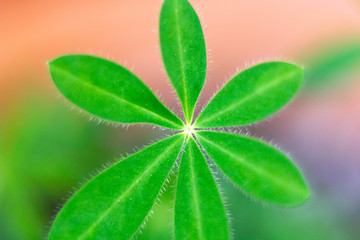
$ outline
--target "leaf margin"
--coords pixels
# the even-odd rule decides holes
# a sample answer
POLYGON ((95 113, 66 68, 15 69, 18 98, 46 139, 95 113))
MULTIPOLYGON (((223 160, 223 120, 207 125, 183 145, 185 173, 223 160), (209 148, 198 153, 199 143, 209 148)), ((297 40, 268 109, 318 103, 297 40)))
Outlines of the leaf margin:
MULTIPOLYGON (((143 153, 151 148, 154 148, 154 145, 161 143, 167 142, 176 138, 172 144, 172 148, 175 143, 182 143, 177 147, 180 147, 175 159, 173 160, 170 168, 160 187, 157 192, 151 207, 148 210, 145 216, 139 224, 135 231, 133 231, 131 235, 128 239, 130 239, 136 234, 143 223, 146 219, 149 213, 153 207, 156 201, 157 197, 160 193, 162 188, 166 181, 175 163, 176 159, 178 159, 181 153, 181 149, 183 148, 185 139, 185 135, 181 134, 176 134, 170 137, 168 137, 148 146, 145 148, 115 163, 111 166, 107 168, 96 176, 83 185, 78 191, 76 191, 60 210, 53 222, 48 236, 50 240, 55 239, 62 239, 62 235, 58 238, 52 236, 54 225, 57 224, 61 226, 61 222, 57 223, 64 213, 66 207, 73 203, 79 195, 83 194, 85 188, 87 188, 93 184, 95 180, 100 180, 96 177, 103 176, 108 172, 114 167, 118 166, 126 160, 130 161, 127 159, 137 157, 137 155, 143 154, 143 153)), ((88 231, 84 232, 78 239, 87 239, 86 236, 88 231)), ((167 151, 173 149, 167 146, 167 151)), ((70 231, 67 227, 65 231, 70 231)), ((124 192, 127 193, 128 189, 124 192)), ((131 182, 131 187, 133 184, 131 182)), ((129 159, 132 160, 134 159, 129 159)))
POLYGON ((230 239, 230 229, 228 216, 217 183, 211 170, 205 158, 193 136, 189 136, 186 141, 183 151, 178 172, 176 189, 174 217, 175 238, 178 239, 215 239, 210 236, 214 235, 214 231, 217 232, 217 240, 221 235, 221 239, 230 239), (191 212, 190 208, 195 208, 196 215, 202 215, 205 213, 209 213, 208 217, 196 217, 196 219, 192 219, 186 218, 186 223, 192 220, 197 223, 192 230, 189 229, 183 230, 185 223, 183 222, 184 214, 181 214, 180 220, 177 216, 181 213, 191 212), (211 201, 212 204, 201 204, 191 198, 191 203, 196 202, 186 210, 184 209, 179 210, 179 206, 190 196, 185 197, 185 193, 196 195, 194 198, 211 201), (202 228, 198 225, 204 225, 209 231, 209 228, 213 230, 212 232, 206 231, 202 233, 202 228), (188 185, 187 178, 191 178, 192 191, 188 189, 188 185), (189 231, 197 235, 199 238, 195 238, 194 235, 189 235, 189 231), (183 190, 180 199, 180 191, 183 190), (217 213, 213 216, 216 209, 217 213), (199 189, 195 186, 199 185, 199 189), (210 188, 212 192, 208 192, 210 188), (188 190, 188 192, 184 192, 184 190, 188 190), (190 168, 190 174, 188 168, 190 168))
MULTIPOLYGON (((272 203, 279 206, 296 206, 301 204, 307 201, 310 196, 310 192, 307 183, 297 165, 287 157, 284 153, 270 145, 263 142, 259 140, 249 137, 241 135, 231 133, 214 131, 201 130, 196 132, 196 139, 198 140, 205 152, 212 160, 215 164, 228 179, 241 189, 244 193, 264 202, 272 203), (298 179, 297 179, 300 189, 299 191, 301 196, 297 200, 287 199, 267 199, 262 196, 258 196, 246 189, 238 183, 239 179, 235 179, 229 176, 229 172, 223 171, 225 162, 220 164, 220 160, 214 158, 204 142, 214 142, 205 138, 207 137, 200 135, 205 133, 209 135, 213 134, 214 135, 219 134, 224 136, 227 135, 231 137, 241 139, 250 142, 255 145, 257 145, 256 148, 261 147, 266 148, 271 151, 285 159, 287 164, 294 169, 293 175, 294 173, 298 179)), ((256 179, 260 178, 257 175, 256 179)), ((286 188, 287 186, 285 183, 284 185, 286 188)))
MULTIPOLYGON (((276 61, 266 62, 257 64, 242 71, 234 76, 213 96, 205 107, 201 111, 196 119, 194 124, 196 128, 208 128, 231 127, 252 124, 264 120, 282 109, 285 105, 289 103, 301 86, 304 73, 303 68, 291 63, 276 61), (241 106, 242 104, 255 96, 256 97, 258 92, 262 92, 270 86, 277 85, 280 81, 269 83, 266 88, 261 88, 255 89, 256 81, 262 81, 261 77, 251 82, 247 79, 252 77, 256 74, 260 75, 266 72, 259 73, 259 68, 269 67, 269 65, 276 65, 283 67, 287 66, 293 68, 294 72, 288 75, 298 74, 295 85, 294 83, 292 92, 282 100, 282 103, 277 103, 277 105, 274 109, 270 111, 263 107, 264 111, 257 116, 250 120, 245 118, 241 120, 231 120, 227 123, 223 119, 223 123, 214 121, 209 123, 209 119, 220 118, 225 118, 226 111, 230 108, 234 108, 239 103, 236 103, 232 100, 226 100, 226 96, 233 95, 233 99, 239 95, 232 92, 236 84, 240 82, 239 87, 250 87, 243 84, 245 83, 256 91, 251 91, 249 95, 241 96, 241 106), (224 108, 219 106, 225 102, 229 102, 229 105, 224 108), (217 108, 223 113, 216 112, 217 108), (254 86, 250 85, 254 83, 254 86)), ((257 104, 252 104, 252 108, 256 109, 257 104)), ((237 111, 241 114, 240 110, 234 109, 230 112, 237 111)), ((263 97, 270 97, 266 95, 257 95, 263 97)), ((249 108, 248 104, 244 105, 249 108)), ((278 76, 282 74, 274 74, 278 76)), ((245 110, 249 113, 248 109, 245 110)))
MULTIPOLYGON (((207 71, 207 61, 205 39, 199 17, 188 0, 165 0, 163 3, 160 14, 160 22, 159 26, 160 40, 160 46, 163 62, 169 79, 179 98, 183 111, 186 124, 191 124, 193 117, 196 104, 204 85, 207 71), (183 54, 187 52, 187 50, 194 50, 189 47, 182 50, 182 41, 187 40, 186 38, 181 38, 180 34, 185 34, 180 32, 181 19, 178 12, 181 8, 185 8, 187 13, 186 17, 191 18, 192 24, 188 24, 186 28, 189 32, 189 25, 197 29, 191 29, 196 36, 195 38, 193 35, 192 42, 194 39, 198 40, 197 44, 198 50, 194 53, 190 54, 187 60, 191 59, 192 64, 185 64, 185 58, 183 54), (176 40, 173 44, 177 45, 177 54, 180 55, 180 61, 175 62, 176 57, 169 58, 173 55, 167 49, 171 45, 166 37, 170 36, 172 34, 164 34, 169 30, 170 26, 167 26, 168 19, 165 18, 170 14, 175 15, 174 19, 177 26, 176 28, 176 40), (187 92, 189 90, 193 91, 194 88, 186 85, 192 82, 188 78, 189 74, 195 75, 194 74, 199 75, 197 82, 201 86, 195 86, 198 90, 193 95, 193 99, 189 99, 187 92), (175 65, 181 65, 181 77, 177 76, 173 69, 175 65), (176 79, 182 78, 182 86, 178 87, 177 88, 176 79), (202 62, 200 68, 199 65, 195 71, 191 72, 191 65, 198 65, 202 62), (183 90, 183 95, 179 92, 183 90), (190 55, 199 55, 196 57, 190 55), (192 100, 192 104, 188 102, 192 100), (203 60, 199 61, 199 58, 203 60), (171 4, 176 6, 171 6, 171 4)), ((193 76, 191 80, 195 79, 193 76)))
MULTIPOLYGON (((100 119, 111 122, 129 125, 136 124, 152 124, 167 128, 174 130, 179 130, 183 129, 184 124, 180 118, 166 107, 158 98, 152 90, 138 77, 131 71, 119 64, 110 60, 92 55, 82 54, 71 54, 67 55, 63 55, 47 62, 51 77, 56 87, 66 99, 76 106, 93 116, 100 119), (79 96, 69 97, 71 90, 65 89, 66 87, 62 86, 64 79, 59 79, 54 75, 60 74, 69 75, 77 80, 74 81, 79 81, 79 77, 66 70, 59 68, 54 64, 63 64, 64 61, 69 61, 69 58, 73 58, 73 62, 82 58, 82 61, 97 61, 105 66, 106 65, 116 67, 116 71, 122 71, 122 74, 126 74, 130 76, 132 81, 136 81, 138 85, 142 87, 155 104, 174 119, 167 118, 167 117, 148 109, 143 106, 138 105, 126 100, 125 98, 117 96, 116 93, 111 92, 96 85, 83 80, 79 82, 89 88, 93 88, 99 90, 105 94, 115 98, 120 101, 133 106, 136 108, 140 108, 151 115, 155 115, 155 118, 163 120, 153 122, 139 119, 140 120, 134 122, 115 119, 116 117, 112 116, 111 118, 103 115, 105 113, 99 113, 99 110, 91 110, 81 101, 79 102, 79 96), (164 124, 165 121, 169 124, 164 124)), ((104 79, 108 81, 114 81, 114 79, 104 79)), ((125 79, 122 81, 129 81, 129 79, 125 79)), ((95 94, 90 92, 86 94, 95 94)))

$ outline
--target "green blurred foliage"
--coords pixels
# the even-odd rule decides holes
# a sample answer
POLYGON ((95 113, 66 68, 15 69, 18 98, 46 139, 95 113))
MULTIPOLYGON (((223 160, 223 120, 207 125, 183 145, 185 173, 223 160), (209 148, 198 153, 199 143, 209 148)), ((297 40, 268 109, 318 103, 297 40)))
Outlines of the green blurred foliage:
MULTIPOLYGON (((233 239, 250 240, 258 239, 265 240, 317 240, 321 239, 332 240, 357 240, 359 232, 354 231, 354 226, 351 226, 345 216, 343 216, 340 209, 333 208, 327 200, 315 195, 307 204, 294 208, 282 208, 271 205, 264 204, 256 200, 249 198, 227 181, 221 181, 221 185, 223 190, 223 194, 226 198, 227 209, 230 214, 233 239)), ((174 189, 170 187, 169 191, 164 194, 161 198, 162 202, 157 208, 153 216, 149 221, 146 228, 138 235, 137 239, 141 240, 160 239, 172 239, 174 229, 171 224, 173 216, 174 204, 171 199, 174 195, 174 189)))
MULTIPOLYGON (((69 110, 62 104, 50 101, 38 94, 28 95, 12 108, 10 112, 3 114, 0 119, 0 239, 42 239, 46 236, 51 219, 55 214, 54 208, 65 202, 64 197, 69 197, 75 186, 89 178, 91 174, 97 173, 97 169, 102 169, 104 164, 115 160, 116 156, 130 150, 127 142, 119 138, 124 129, 89 121, 87 117, 81 116, 69 110)), ((146 141, 147 137, 143 135, 142 139, 146 141)))
POLYGON ((360 41, 359 39, 355 41, 345 42, 323 46, 318 49, 308 56, 305 61, 306 62, 305 69, 305 78, 304 83, 307 90, 317 91, 342 84, 351 79, 359 73, 360 65, 360 41))
POLYGON ((303 205, 293 208, 280 208, 268 205, 264 205, 260 202, 244 196, 242 192, 238 190, 234 190, 232 184, 228 183, 223 183, 224 191, 228 197, 228 209, 233 217, 232 227, 233 226, 235 239, 250 240, 256 239, 277 240, 317 240, 321 239, 332 240, 346 239, 347 240, 353 240, 357 239, 357 234, 353 233, 351 227, 349 227, 342 217, 341 210, 332 207, 327 199, 326 199, 313 192, 310 201, 303 205))

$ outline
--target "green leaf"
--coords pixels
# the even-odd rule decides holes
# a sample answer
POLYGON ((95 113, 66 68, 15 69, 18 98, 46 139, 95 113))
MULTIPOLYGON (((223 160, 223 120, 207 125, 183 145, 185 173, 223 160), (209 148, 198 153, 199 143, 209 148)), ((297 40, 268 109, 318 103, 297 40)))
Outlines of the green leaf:
POLYGON ((49 63, 50 71, 52 77, 59 90, 71 101, 78 106, 95 115, 108 120, 123 123, 150 123, 177 130, 182 129, 183 124, 181 120, 163 105, 150 89, 138 78, 132 73, 123 67, 113 62, 93 56, 81 55, 68 55, 57 58, 49 63))
POLYGON ((296 205, 305 201, 309 196, 309 192, 305 183, 300 173, 294 164, 282 153, 270 146, 257 140, 235 134, 207 131, 200 131, 196 133, 196 137, 207 153, 221 170, 225 174, 244 191, 260 199, 282 205, 296 205))
POLYGON ((129 239, 138 229, 143 222, 153 206, 158 195, 182 147, 185 135, 181 134, 166 139, 152 145, 137 153, 132 155, 109 168, 90 181, 73 196, 62 209, 57 216, 51 229, 49 239, 129 239))
POLYGON ((199 19, 189 2, 186 0, 165 0, 161 11, 160 20, 160 40, 163 59, 167 73, 178 95, 183 109, 186 122, 191 123, 195 105, 204 83, 206 74, 206 54, 205 43, 201 26, 199 19))
POLYGON ((230 239, 227 219, 224 207, 221 200, 215 181, 203 155, 194 140, 190 138, 187 143, 184 150, 181 161, 178 178, 176 197, 175 214, 175 233, 176 239, 202 240, 209 239, 230 239))
POLYGON ((292 64, 281 62, 269 62, 257 65, 246 70, 240 73, 233 78, 221 89, 200 114, 194 125, 200 128, 208 128, 232 126, 243 125, 253 123, 261 120, 269 116, 277 111, 281 108, 294 96, 302 82, 303 74, 303 69, 292 64))

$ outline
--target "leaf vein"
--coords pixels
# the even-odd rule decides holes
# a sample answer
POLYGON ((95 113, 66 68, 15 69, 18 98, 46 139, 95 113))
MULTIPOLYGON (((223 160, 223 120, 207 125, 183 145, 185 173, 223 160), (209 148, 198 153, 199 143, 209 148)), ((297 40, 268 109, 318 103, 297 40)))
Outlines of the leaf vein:
POLYGON ((129 195, 129 194, 144 177, 145 176, 157 165, 172 148, 180 140, 176 141, 167 148, 163 153, 158 156, 154 162, 129 186, 125 192, 121 194, 99 218, 99 219, 92 224, 88 229, 88 230, 83 233, 78 239, 80 240, 83 239, 89 235, 100 223, 112 210, 114 208, 126 197, 129 195))
POLYGON ((224 152, 233 158, 239 160, 241 163, 255 172, 271 181, 277 185, 290 191, 294 193, 299 194, 299 191, 295 190, 295 187, 297 190, 298 186, 290 183, 289 182, 285 183, 277 178, 274 178, 269 172, 265 171, 262 169, 257 167, 249 162, 245 161, 244 158, 241 158, 236 155, 232 152, 213 142, 209 140, 204 137, 197 135, 198 136, 203 140, 218 149, 224 152), (290 184, 294 186, 294 188, 288 186, 290 184))
POLYGON ((271 82, 272 83, 267 84, 260 88, 259 88, 247 96, 241 99, 237 102, 233 103, 212 115, 210 116, 206 119, 201 122, 204 123, 205 123, 210 121, 220 116, 224 113, 232 110, 240 105, 241 105, 249 101, 272 87, 281 83, 285 80, 296 74, 293 72, 292 72, 289 74, 283 75, 279 80, 271 82))
MULTIPOLYGON (((150 109, 145 108, 140 105, 136 104, 118 96, 119 95, 114 94, 110 92, 105 89, 99 87, 86 81, 77 81, 80 83, 90 88, 92 88, 96 90, 117 100, 118 101, 123 102, 143 111, 144 111, 154 116, 158 119, 174 125, 174 124, 179 127, 180 125, 162 116, 155 112, 148 110, 150 109)), ((67 71, 64 71, 63 69, 56 67, 52 67, 63 73, 69 77, 74 79, 77 80, 78 78, 67 71)))
POLYGON ((189 145, 189 155, 191 174, 191 180, 193 184, 193 190, 194 204, 195 208, 196 216, 198 216, 197 223, 198 232, 198 236, 200 240, 205 238, 204 237, 202 223, 202 216, 201 212, 199 208, 199 199, 198 192, 196 184, 195 174, 194 167, 194 160, 193 158, 191 145, 189 145))
POLYGON ((182 44, 180 34, 179 18, 178 9, 178 5, 177 1, 173 1, 176 2, 176 7, 174 7, 175 23, 175 27, 174 27, 177 33, 176 35, 177 39, 178 50, 180 62, 181 75, 183 92, 184 92, 184 99, 183 97, 184 103, 184 113, 185 119, 187 122, 188 112, 188 101, 186 84, 185 67, 183 60, 184 60, 183 55, 182 44))

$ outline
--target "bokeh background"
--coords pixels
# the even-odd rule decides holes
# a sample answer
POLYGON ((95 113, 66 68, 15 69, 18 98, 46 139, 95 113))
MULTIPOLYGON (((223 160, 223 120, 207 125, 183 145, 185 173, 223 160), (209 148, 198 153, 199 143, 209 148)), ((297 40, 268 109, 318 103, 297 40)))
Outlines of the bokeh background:
MULTIPOLYGON (((128 129, 99 123, 76 110, 55 90, 45 62, 61 55, 72 53, 85 53, 100 56, 116 61, 132 70, 157 93, 166 105, 181 116, 179 104, 168 82, 161 60, 158 36, 158 18, 162 0, 108 0, 104 1, 86 0, 0 0, 0 239, 44 239, 56 213, 73 192, 105 166, 157 139, 164 137, 167 132, 149 127, 132 126, 128 129)), ((247 128, 250 133, 278 145, 292 157, 305 175, 312 192, 311 199, 301 206, 294 208, 279 208, 246 197, 226 181, 220 182, 231 217, 234 239, 325 239, 334 240, 359 239, 360 231, 360 0, 256 0, 191 0, 199 15, 203 25, 209 59, 207 80, 199 101, 198 112, 218 88, 224 84, 235 72, 262 61, 279 60, 294 62, 305 67, 305 80, 301 91, 291 104, 271 118, 247 128)), ((173 180, 146 228, 138 235, 138 239, 172 239, 173 180)))

